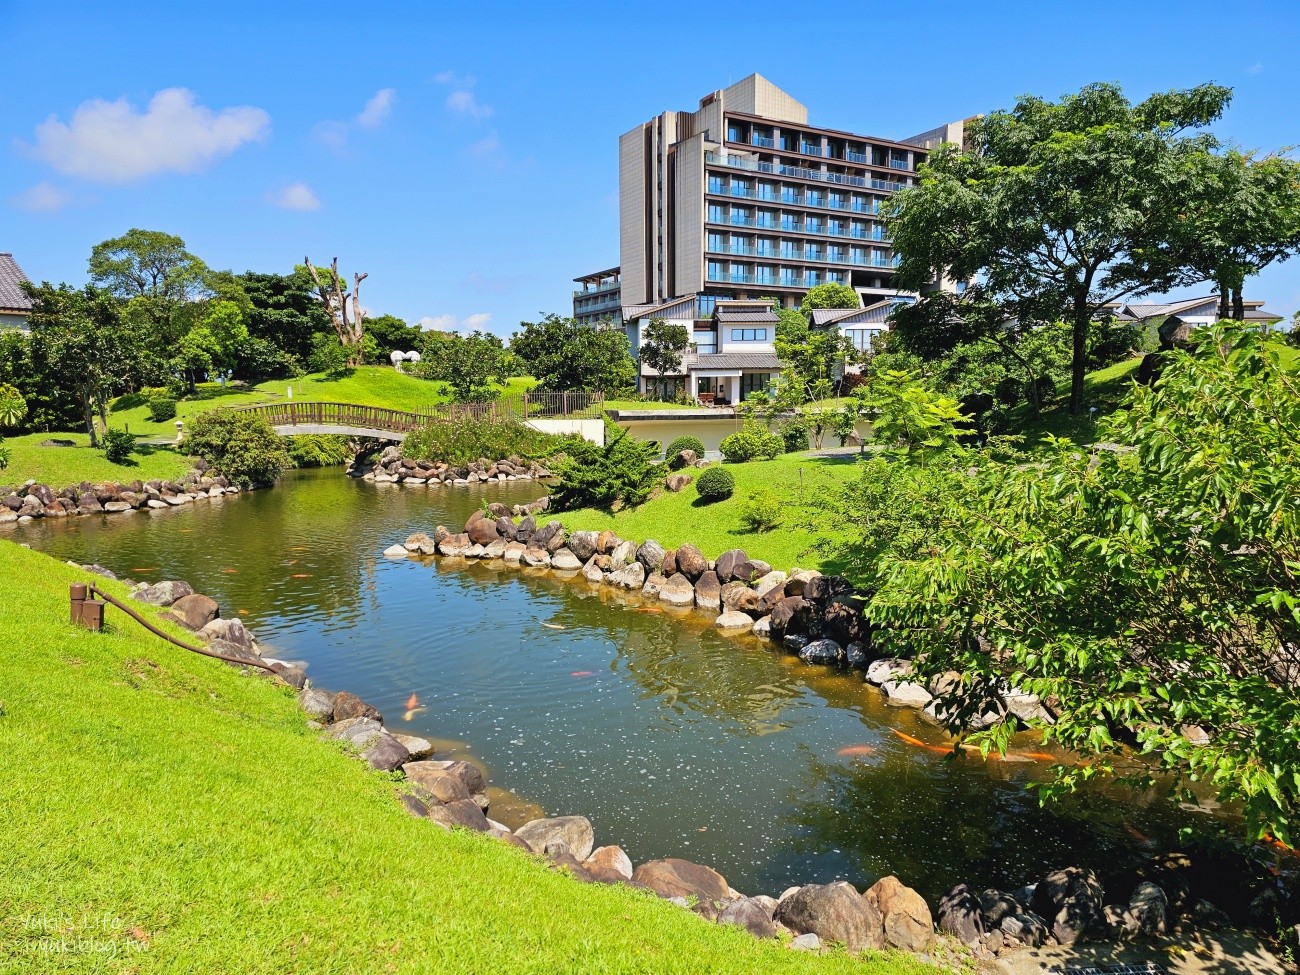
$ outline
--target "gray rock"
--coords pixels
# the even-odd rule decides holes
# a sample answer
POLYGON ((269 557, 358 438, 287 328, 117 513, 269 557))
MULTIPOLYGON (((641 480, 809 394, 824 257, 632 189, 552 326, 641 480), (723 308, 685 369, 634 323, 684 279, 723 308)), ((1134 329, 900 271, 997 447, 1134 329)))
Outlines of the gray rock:
POLYGON ((693 585, 683 573, 676 573, 671 576, 660 586, 659 599, 671 605, 682 606, 689 606, 694 604, 695 598, 695 590, 693 585))
POLYGON ((405 540, 403 547, 408 552, 424 555, 431 555, 436 554, 437 542, 424 532, 415 532, 405 540))
POLYGON ((1135 890, 1130 898, 1128 907, 1136 921, 1139 933, 1148 936, 1164 935, 1167 929, 1169 904, 1168 898, 1163 889, 1153 883, 1143 881, 1135 890))
POLYGON ((821 947, 821 939, 814 933, 810 933, 812 932, 799 935, 792 939, 789 945, 790 949, 801 951, 819 951, 821 947))
POLYGON ((185 581, 167 580, 146 586, 131 593, 131 597, 137 601, 156 606, 170 606, 178 600, 193 593, 193 589, 185 581))
POLYGON ((911 661, 894 658, 883 658, 873 662, 868 666, 865 677, 866 681, 878 686, 886 682, 910 674, 912 667, 911 661))
POLYGON ((591 559, 596 552, 598 533, 593 531, 575 531, 568 537, 568 546, 575 556, 585 562, 591 559))
POLYGON ((228 619, 222 618, 213 619, 199 630, 199 635, 209 640, 218 639, 222 640, 252 649, 254 645, 253 637, 238 617, 228 619))
POLYGON ((634 562, 636 558, 637 547, 634 541, 624 541, 614 548, 610 555, 612 567, 617 570, 634 562))
POLYGON ((480 832, 488 832, 491 828, 486 817, 477 804, 467 798, 444 804, 434 804, 429 807, 428 818, 432 821, 447 828, 461 827, 480 832))
POLYGON ((587 561, 582 570, 583 577, 592 583, 599 584, 603 583, 605 574, 598 563, 598 557, 593 555, 587 561))
POLYGON ((711 612, 718 612, 721 608, 721 585, 715 571, 707 570, 701 574, 694 584, 694 602, 698 608, 711 612))
POLYGON ((850 884, 842 881, 831 884, 803 886, 791 896, 781 899, 774 919, 799 934, 813 933, 825 941, 841 942, 851 951, 883 948, 884 936, 882 919, 876 907, 859 895, 850 884))
POLYGON ((777 570, 766 573, 754 582, 754 591, 760 598, 779 587, 783 587, 787 579, 787 573, 777 570))
POLYGON ((470 799, 472 795, 460 778, 437 763, 428 761, 407 761, 403 767, 407 780, 421 787, 439 802, 444 803, 470 799))
POLYGON ((569 571, 581 569, 583 564, 578 558, 575 553, 568 548, 561 548, 551 556, 551 565, 553 569, 564 571, 569 571))
POLYGON ((638 562, 634 561, 610 573, 605 579, 605 583, 627 590, 637 590, 641 589, 645 581, 646 576, 644 567, 638 562))
POLYGON ((862 898, 875 907, 882 919, 885 945, 914 953, 923 953, 929 950, 934 940, 934 921, 928 905, 919 893, 903 884, 895 876, 885 876, 865 892, 862 898))
POLYGON ((594 830, 589 820, 581 816, 564 816, 533 820, 518 829, 515 835, 525 842, 535 853, 543 853, 547 845, 557 841, 565 843, 576 859, 583 860, 591 855, 594 845, 594 830))
POLYGON ((991 930, 999 926, 1003 918, 1024 912, 1027 908, 1027 904, 1023 904, 1013 897, 996 889, 987 889, 978 896, 979 905, 984 917, 987 929, 991 930))
POLYGON ((391 733, 394 738, 405 747, 411 760, 420 760, 427 759, 435 753, 435 749, 432 743, 426 739, 420 737, 395 733, 391 733))
POLYGON ((724 584, 735 581, 743 582, 747 585, 750 581, 748 574, 742 574, 740 570, 747 567, 748 557, 744 549, 733 549, 724 552, 717 558, 715 570, 720 582, 724 584))
POLYGON ((648 575, 658 572, 662 566, 665 553, 663 546, 654 539, 647 539, 636 551, 636 560, 641 563, 648 575))
POLYGON ((754 619, 763 614, 759 610, 759 597, 747 584, 739 581, 731 581, 722 586, 720 596, 722 607, 727 610, 749 613, 754 619))
POLYGON ((1046 922, 1041 916, 1031 912, 1022 912, 1002 918, 999 927, 1003 934, 1031 947, 1039 947, 1047 940, 1050 935, 1046 922))
POLYGON ((364 750, 383 733, 383 727, 378 721, 364 717, 354 717, 335 721, 324 733, 327 738, 343 742, 360 751, 364 750))
POLYGON ((680 897, 694 898, 706 902, 721 902, 727 900, 729 888, 723 876, 710 868, 677 857, 647 862, 639 866, 633 872, 633 881, 652 890, 661 897, 667 898, 680 897))
POLYGON ((334 695, 327 691, 317 688, 309 688, 300 692, 297 697, 299 705, 304 712, 312 718, 325 723, 333 721, 333 711, 334 695))
POLYGON ((527 547, 523 553, 521 559, 522 564, 532 567, 550 567, 552 562, 550 554, 543 549, 531 547, 527 547))
POLYGON ((964 883, 950 890, 941 900, 937 914, 938 929, 942 932, 950 935, 968 946, 972 946, 980 942, 985 933, 983 912, 979 901, 964 883))
MULTIPOLYGON (((196 593, 190 593, 174 601, 167 615, 189 629, 199 631, 216 619, 219 614, 219 607, 216 601, 205 595, 196 593)), ((248 647, 253 642, 249 638, 248 647)), ((220 636, 216 639, 225 639, 220 636)))
POLYGON ((865 670, 871 662, 868 650, 864 644, 857 642, 851 642, 845 648, 845 656, 844 663, 851 668, 865 670))
POLYGON ((350 692, 342 691, 336 694, 334 700, 334 717, 336 722, 355 717, 362 717, 369 718, 382 723, 382 716, 379 711, 350 692))
MULTIPOLYGON (((788 652, 797 654, 812 641, 807 635, 801 634, 786 634, 781 640, 782 647, 788 652)), ((771 626, 771 617, 769 617, 769 626, 771 626)))
POLYGON ((1002 695, 1001 700, 1007 712, 1013 715, 1025 725, 1037 723, 1050 725, 1055 723, 1055 719, 1051 712, 1043 705, 1037 696, 1029 693, 1012 690, 1002 695))
POLYGON ((743 928, 756 937, 761 938, 771 938, 776 936, 776 927, 771 915, 762 905, 749 898, 742 897, 728 903, 718 915, 718 923, 734 925, 743 928))
POLYGON ((723 613, 716 618, 714 625, 717 629, 732 631, 751 630, 754 622, 750 616, 741 612, 728 611, 723 613))
POLYGON ((361 756, 372 768, 382 771, 391 771, 400 767, 409 760, 410 756, 405 747, 387 732, 383 732, 361 752, 361 756))
POLYGON ((1104 926, 1103 907, 1103 889, 1095 874, 1090 870, 1074 867, 1052 872, 1036 885, 1031 906, 1033 912, 1049 922, 1051 934, 1062 944, 1072 944, 1104 926))
POLYGON ((889 680, 881 684, 881 689, 885 696, 885 703, 892 706, 910 707, 919 709, 925 707, 932 699, 931 693, 921 685, 907 681, 889 680))
POLYGON ((835 641, 827 639, 819 639, 806 644, 798 653, 799 657, 809 663, 827 665, 836 665, 844 662, 845 656, 844 650, 835 641))
POLYGON ((1129 907, 1117 905, 1106 905, 1103 910, 1104 923, 1109 930, 1109 937, 1119 940, 1132 940, 1140 933, 1140 925, 1137 918, 1129 907))
POLYGON ((641 593, 644 597, 652 599, 657 598, 663 585, 667 580, 660 572, 656 571, 650 573, 642 587, 641 593))
POLYGON ((770 637, 771 627, 770 616, 765 616, 752 623, 751 632, 756 636, 764 638, 770 637))

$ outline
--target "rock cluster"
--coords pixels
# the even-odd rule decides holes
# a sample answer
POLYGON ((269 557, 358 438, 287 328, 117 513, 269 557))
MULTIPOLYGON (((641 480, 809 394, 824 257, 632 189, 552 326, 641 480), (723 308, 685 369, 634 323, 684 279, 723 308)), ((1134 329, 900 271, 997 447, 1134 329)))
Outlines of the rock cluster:
POLYGON ((493 460, 481 458, 466 465, 451 465, 446 463, 403 458, 399 447, 389 446, 378 457, 365 461, 354 460, 346 472, 348 476, 383 483, 400 483, 412 485, 460 485, 493 481, 530 481, 551 477, 550 471, 536 461, 523 459, 517 456, 493 460))
POLYGON ((197 466, 178 481, 151 480, 146 483, 138 480, 127 483, 106 482, 98 483, 82 482, 57 491, 32 479, 15 489, 0 488, 0 524, 28 522, 35 518, 53 518, 102 513, 107 514, 127 513, 141 509, 163 509, 240 492, 239 488, 224 477, 197 466))

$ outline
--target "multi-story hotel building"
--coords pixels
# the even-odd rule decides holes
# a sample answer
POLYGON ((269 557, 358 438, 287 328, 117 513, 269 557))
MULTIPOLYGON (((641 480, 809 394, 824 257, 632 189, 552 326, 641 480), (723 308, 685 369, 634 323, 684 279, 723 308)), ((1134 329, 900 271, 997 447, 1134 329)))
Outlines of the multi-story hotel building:
MULTIPOLYGON (((809 125, 806 107, 756 73, 728 87, 703 97, 696 111, 668 111, 622 135, 619 144, 620 242, 619 288, 622 317, 634 350, 639 349, 642 325, 654 317, 691 322, 700 356, 734 354, 747 334, 773 363, 749 369, 779 369, 765 329, 736 329, 737 338, 718 335, 717 303, 777 297, 787 307, 797 306, 809 288, 831 281, 846 285, 859 293, 865 311, 910 298, 891 283, 898 261, 880 217, 884 200, 914 182, 916 168, 941 141, 962 141, 963 123, 944 125, 916 137, 895 141, 809 125)), ((843 327, 874 325, 881 315, 849 316, 843 327)), ((736 390, 754 388, 756 378, 735 384, 736 390)), ((688 369, 686 389, 696 392, 688 369)), ((594 282, 578 278, 584 289, 594 282)))

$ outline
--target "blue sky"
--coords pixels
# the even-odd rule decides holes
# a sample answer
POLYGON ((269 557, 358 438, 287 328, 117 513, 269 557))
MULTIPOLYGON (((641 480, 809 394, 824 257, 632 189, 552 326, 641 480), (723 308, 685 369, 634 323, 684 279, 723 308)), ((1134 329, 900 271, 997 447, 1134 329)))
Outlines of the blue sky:
MULTIPOLYGON (((34 279, 81 283, 92 244, 136 226, 176 233, 212 267, 286 271, 306 255, 369 273, 361 298, 368 310, 454 327, 485 327, 504 335, 544 311, 570 312, 573 276, 617 264, 617 137, 663 109, 693 109, 701 95, 758 71, 808 105, 813 124, 899 138, 943 122, 1008 105, 1022 92, 1054 97, 1092 81, 1117 81, 1131 97, 1212 80, 1235 88, 1235 100, 1216 133, 1244 147, 1270 149, 1300 143, 1300 76, 1292 62, 1300 44, 1300 3, 1290 2, 994 3, 861 4, 537 3, 356 3, 86 4, 0 1, 0 35, 5 38, 6 78, 0 104, 0 242, 34 279), (697 28, 664 36, 665 24, 698 22, 697 28)), ((1287 315, 1300 307, 1300 259, 1265 271, 1246 291, 1287 315)))

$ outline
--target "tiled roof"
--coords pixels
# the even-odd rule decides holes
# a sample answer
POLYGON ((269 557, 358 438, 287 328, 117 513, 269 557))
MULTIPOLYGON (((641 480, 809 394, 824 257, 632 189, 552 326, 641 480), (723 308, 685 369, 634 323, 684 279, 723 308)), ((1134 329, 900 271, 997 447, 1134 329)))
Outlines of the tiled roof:
POLYGON ((20 284, 29 280, 10 253, 0 253, 0 310, 15 311, 30 311, 33 302, 20 289, 20 284))
POLYGON ((740 323, 776 324, 778 317, 770 302, 763 300, 719 300, 715 306, 715 317, 718 322, 727 324, 740 323))
POLYGON ((884 324, 894 301, 887 299, 862 308, 850 309, 813 309, 812 314, 812 324, 816 326, 858 324, 884 324))
POLYGON ((716 369, 747 369, 779 371, 782 365, 776 353, 752 352, 732 352, 698 356, 695 361, 688 364, 688 368, 693 371, 716 369))
POLYGON ((637 319, 654 318, 694 318, 696 301, 694 295, 676 299, 660 304, 645 304, 623 305, 621 310, 625 321, 630 322, 637 319))

